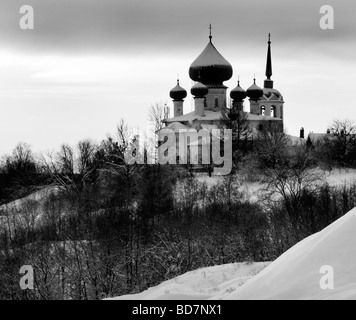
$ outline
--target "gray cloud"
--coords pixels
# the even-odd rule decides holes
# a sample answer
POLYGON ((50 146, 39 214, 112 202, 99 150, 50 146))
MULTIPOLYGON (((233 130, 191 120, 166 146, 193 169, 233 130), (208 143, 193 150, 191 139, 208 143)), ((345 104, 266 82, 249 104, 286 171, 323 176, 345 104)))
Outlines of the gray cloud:
POLYGON ((331 51, 337 49, 347 54, 347 45, 354 41, 353 35, 356 25, 353 15, 356 4, 351 0, 331 0, 327 2, 335 8, 335 30, 325 32, 319 28, 320 7, 325 4, 325 0, 301 0, 297 1, 283 0, 260 1, 254 0, 230 0, 222 1, 200 0, 182 0, 178 1, 160 0, 31 0, 27 2, 35 8, 35 31, 24 31, 19 28, 19 8, 24 4, 23 0, 9 0, 1 4, 0 21, 0 37, 4 46, 32 52, 93 53, 99 52, 143 55, 148 53, 180 51, 193 46, 202 47, 207 40, 209 23, 213 23, 213 34, 215 39, 246 51, 246 46, 265 40, 267 32, 272 32, 274 37, 286 46, 295 44, 313 49, 316 43, 329 43, 331 51))

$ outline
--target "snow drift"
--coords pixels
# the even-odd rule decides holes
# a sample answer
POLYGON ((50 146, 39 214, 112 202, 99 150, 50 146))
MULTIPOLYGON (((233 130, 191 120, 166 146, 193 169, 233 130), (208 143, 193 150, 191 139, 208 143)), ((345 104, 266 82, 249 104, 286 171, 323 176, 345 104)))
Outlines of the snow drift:
POLYGON ((234 264, 210 267, 193 271, 149 289, 139 294, 123 296, 115 299, 197 299, 241 299, 245 300, 252 299, 326 299, 330 300, 345 299, 356 299, 356 208, 323 230, 303 240, 282 255, 272 263, 234 264), (333 268, 333 289, 326 289, 321 286, 324 282, 326 276, 331 277, 332 273, 325 274, 320 270, 325 266, 333 268))
POLYGON ((281 256, 255 277, 239 288, 231 294, 223 294, 215 296, 214 298, 237 299, 324 299, 332 300, 337 299, 356 299, 356 208, 320 232, 313 235, 305 239, 293 247, 281 256), (320 271, 323 266, 329 266, 333 268, 334 274, 334 289, 322 289, 320 285, 322 278, 326 275, 320 271))
POLYGON ((217 265, 212 267, 203 268, 188 272, 173 279, 168 280, 158 285, 138 294, 120 296, 113 299, 132 300, 199 300, 212 298, 219 292, 230 292, 232 284, 235 286, 240 286, 267 266, 270 262, 260 262, 258 263, 237 263, 221 265, 217 265))

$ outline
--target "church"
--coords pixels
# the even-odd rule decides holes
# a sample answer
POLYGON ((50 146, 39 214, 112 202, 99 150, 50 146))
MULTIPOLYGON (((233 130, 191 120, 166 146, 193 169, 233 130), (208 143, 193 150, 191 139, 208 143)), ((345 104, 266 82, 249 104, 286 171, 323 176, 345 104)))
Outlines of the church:
POLYGON ((184 113, 184 100, 187 96, 187 91, 181 87, 177 79, 177 84, 170 92, 170 96, 173 100, 173 110, 174 116, 170 118, 166 117, 163 121, 167 127, 177 133, 182 129, 193 129, 197 130, 204 129, 210 130, 220 128, 222 117, 222 112, 228 108, 236 108, 243 111, 243 102, 248 97, 250 105, 250 111, 245 113, 251 132, 256 134, 260 131, 272 129, 283 132, 284 102, 282 94, 274 88, 273 79, 271 81, 272 71, 271 39, 269 34, 268 41, 266 70, 263 88, 258 87, 254 78, 252 85, 245 91, 240 85, 240 81, 237 82, 237 86, 230 91, 231 102, 227 103, 227 88, 223 82, 230 80, 233 75, 233 69, 231 65, 216 48, 212 42, 211 27, 210 28, 209 40, 206 46, 199 56, 191 63, 189 70, 189 78, 195 82, 190 91, 194 98, 194 111, 188 113, 184 113))

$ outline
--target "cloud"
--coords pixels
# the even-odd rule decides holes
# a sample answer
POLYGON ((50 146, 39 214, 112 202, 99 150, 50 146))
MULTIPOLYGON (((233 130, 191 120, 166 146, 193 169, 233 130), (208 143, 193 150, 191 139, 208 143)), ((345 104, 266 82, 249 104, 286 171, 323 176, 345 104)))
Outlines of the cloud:
POLYGON ((243 48, 266 38, 266 33, 271 32, 286 46, 297 41, 300 46, 311 46, 317 42, 338 43, 340 47, 353 40, 356 23, 352 15, 356 6, 354 1, 329 0, 329 4, 335 8, 335 30, 325 32, 319 28, 320 15, 319 8, 326 3, 322 0, 309 1, 273 0, 268 1, 246 0, 226 0, 222 2, 207 0, 182 0, 178 1, 164 0, 60 0, 32 0, 28 3, 35 8, 35 30, 25 31, 20 29, 18 23, 20 17, 19 9, 23 4, 23 0, 13 0, 4 2, 0 14, 0 36, 7 46, 34 52, 86 53, 101 52, 142 55, 163 52, 176 52, 195 45, 202 47, 208 36, 208 24, 213 23, 213 37, 232 46, 243 48))
MULTIPOLYGON (((169 91, 175 84, 175 76, 179 73, 182 86, 189 92, 191 84, 188 74, 189 65, 204 48, 208 40, 208 24, 213 24, 213 41, 217 48, 233 66, 235 76, 225 84, 231 88, 235 86, 238 73, 245 89, 251 84, 254 72, 260 86, 264 78, 267 34, 272 32, 273 78, 276 86, 283 94, 286 100, 286 127, 296 135, 302 125, 307 130, 324 132, 328 122, 334 117, 347 114, 351 119, 356 117, 352 102, 352 91, 343 87, 353 85, 356 69, 354 55, 356 48, 354 33, 356 26, 356 21, 353 16, 356 6, 355 0, 327 0, 335 8, 335 30, 324 31, 319 28, 320 8, 326 0, 258 0, 188 0, 27 0, 6 0, 1 2, 0 19, 0 101, 3 112, 0 122, 0 153, 8 152, 20 141, 28 141, 38 150, 57 146, 63 142, 74 142, 88 136, 102 139, 108 131, 113 129, 119 118, 123 117, 133 124, 144 127, 147 119, 147 108, 156 101, 168 101, 170 107, 169 91), (25 3, 33 6, 35 11, 35 30, 25 31, 19 28, 19 9, 25 3)), ((189 94, 184 106, 186 113, 192 109, 193 104, 189 94)))

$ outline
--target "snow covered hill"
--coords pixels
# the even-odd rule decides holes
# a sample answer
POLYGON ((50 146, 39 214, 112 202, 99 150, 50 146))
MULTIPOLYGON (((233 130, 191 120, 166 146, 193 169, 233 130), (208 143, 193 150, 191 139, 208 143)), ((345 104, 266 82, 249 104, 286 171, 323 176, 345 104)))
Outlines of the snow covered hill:
POLYGON ((193 271, 149 289, 137 295, 122 296, 115 299, 229 299, 356 299, 356 208, 320 232, 305 239, 286 252, 272 263, 234 264, 216 266, 193 271), (325 289, 325 284, 331 285, 333 280, 333 289, 325 289))
POLYGON ((254 278, 236 291, 229 295, 224 294, 215 296, 214 298, 239 299, 356 299, 356 208, 320 232, 305 239, 290 249, 254 278), (324 284, 325 275, 331 276, 330 272, 321 273, 323 266, 332 267, 334 274, 332 278, 334 279, 334 289, 322 289, 320 283, 324 284))
POLYGON ((120 300, 134 300, 138 299, 147 300, 174 300, 205 299, 212 298, 219 292, 229 293, 234 289, 229 288, 233 285, 235 287, 240 286, 270 264, 267 262, 260 262, 258 263, 236 263, 203 268, 193 271, 188 272, 185 274, 170 280, 164 282, 141 293, 134 295, 127 295, 114 298, 120 300))

